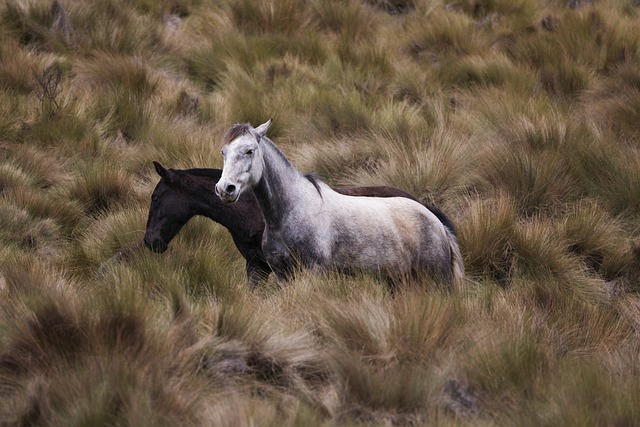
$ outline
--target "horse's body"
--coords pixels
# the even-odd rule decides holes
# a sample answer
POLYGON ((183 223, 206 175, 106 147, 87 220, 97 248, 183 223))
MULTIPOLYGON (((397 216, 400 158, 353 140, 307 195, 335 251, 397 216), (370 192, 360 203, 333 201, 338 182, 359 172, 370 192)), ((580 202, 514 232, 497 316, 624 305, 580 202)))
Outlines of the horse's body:
MULTIPOLYGON (((261 245, 265 224, 257 201, 251 191, 243 193, 235 204, 223 204, 215 194, 214 188, 222 173, 221 169, 190 169, 184 170, 166 169, 154 161, 155 169, 161 178, 153 192, 144 239, 146 246, 156 252, 165 252, 171 241, 185 224, 194 216, 198 215, 208 217, 228 229, 238 250, 245 259, 248 279, 253 288, 261 280, 265 280, 272 271, 264 257, 261 245)), ((415 200, 412 195, 396 188, 384 186, 337 188, 335 191, 356 196, 403 197, 415 200)), ((437 207, 429 207, 453 233, 453 225, 437 207)))
POLYGON ((264 223, 254 196, 251 192, 244 194, 234 206, 223 204, 215 194, 214 187, 221 175, 221 169, 196 169, 182 170, 166 169, 154 161, 155 169, 161 178, 153 192, 144 239, 146 246, 156 252, 164 253, 171 241, 185 224, 195 215, 204 216, 222 225, 228 229, 237 248, 246 261, 246 270, 249 281, 253 287, 261 280, 265 280, 272 271, 263 256, 261 245, 264 223))
POLYGON ((453 286, 461 283, 464 276, 462 260, 455 236, 433 212, 414 200, 400 197, 383 198, 375 197, 356 197, 338 193, 323 183, 302 174, 294 168, 277 146, 265 134, 272 121, 269 121, 255 129, 248 124, 237 124, 229 130, 223 142, 224 167, 215 191, 223 202, 230 203, 238 201, 242 194, 252 189, 265 219, 262 247, 265 258, 279 279, 286 279, 298 263, 308 268, 323 270, 331 268, 346 272, 361 270, 378 273, 395 283, 425 272, 453 286))

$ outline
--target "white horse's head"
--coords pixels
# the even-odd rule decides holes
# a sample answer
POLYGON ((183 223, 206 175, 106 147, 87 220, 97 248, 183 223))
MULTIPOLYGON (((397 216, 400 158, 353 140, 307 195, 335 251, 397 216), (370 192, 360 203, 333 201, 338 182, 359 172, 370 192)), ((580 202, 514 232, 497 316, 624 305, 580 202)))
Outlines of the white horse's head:
POLYGON ((223 147, 221 151, 224 158, 222 175, 215 188, 216 193, 221 200, 226 203, 233 203, 237 201, 242 192, 256 184, 262 176, 264 165, 262 157, 260 140, 266 133, 272 123, 271 119, 254 129, 250 124, 236 124, 228 131, 223 140, 223 147))

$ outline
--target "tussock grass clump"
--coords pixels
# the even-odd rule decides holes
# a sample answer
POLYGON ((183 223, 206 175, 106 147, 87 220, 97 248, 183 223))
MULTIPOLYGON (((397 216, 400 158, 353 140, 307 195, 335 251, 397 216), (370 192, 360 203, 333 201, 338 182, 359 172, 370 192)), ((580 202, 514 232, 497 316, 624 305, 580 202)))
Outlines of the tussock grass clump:
POLYGON ((437 65, 440 60, 449 56, 457 57, 479 52, 483 52, 485 46, 483 37, 475 30, 473 21, 462 14, 440 12, 430 11, 417 19, 410 21, 407 33, 408 42, 406 48, 409 55, 418 62, 437 65))
POLYGON ((476 216, 462 220, 459 229, 459 242, 465 250, 465 266, 467 274, 491 278, 503 286, 518 285, 520 279, 533 280, 560 280, 564 283, 566 291, 579 298, 591 301, 602 301, 606 296, 606 288, 601 281, 587 278, 584 274, 584 266, 577 257, 571 255, 567 250, 569 245, 565 239, 558 235, 556 228, 540 218, 519 221, 515 206, 504 195, 475 209, 476 216))
POLYGON ((326 140, 321 144, 307 144, 296 147, 295 158, 300 158, 300 162, 296 162, 300 169, 312 171, 318 174, 331 185, 342 186, 348 186, 366 183, 357 180, 357 175, 376 170, 386 156, 384 146, 390 142, 384 138, 366 135, 351 139, 346 137, 326 140))
MULTIPOLYGON (((567 362, 565 367, 553 383, 558 385, 557 391, 552 395, 548 396, 543 407, 548 408, 544 416, 544 422, 556 422, 560 424, 567 422, 576 422, 590 424, 605 424, 614 422, 633 423, 638 415, 636 393, 637 386, 632 379, 637 376, 627 376, 623 373, 614 376, 602 375, 603 366, 600 362, 585 363, 577 366, 571 362, 567 362), (593 410, 576 410, 592 406, 593 410)), ((524 414, 514 414, 514 422, 533 425, 542 422, 542 416, 538 412, 527 418, 533 411, 529 410, 524 414)))
POLYGON ((465 371, 467 380, 476 394, 481 396, 481 404, 487 412, 505 411, 504 405, 509 409, 509 401, 519 400, 520 396, 532 397, 535 390, 539 388, 540 384, 548 373, 548 356, 543 348, 538 345, 535 340, 524 332, 503 340, 495 339, 490 343, 485 343, 468 359, 465 371))
POLYGON ((370 99, 377 94, 382 94, 386 92, 387 81, 393 77, 393 65, 388 59, 386 52, 388 47, 371 46, 369 42, 354 44, 349 41, 347 43, 341 43, 337 49, 342 68, 333 67, 327 68, 331 74, 336 73, 335 79, 338 81, 344 81, 360 93, 365 96, 365 100, 370 99), (347 47, 342 48, 343 44, 347 47))
POLYGON ((586 193, 580 185, 582 180, 581 173, 571 167, 572 163, 580 161, 580 152, 590 146, 594 146, 594 141, 600 138, 598 130, 588 123, 580 124, 564 121, 560 112, 543 103, 532 102, 519 107, 525 111, 502 111, 503 116, 491 113, 483 119, 489 121, 489 133, 497 142, 493 144, 486 144, 482 157, 484 175, 480 181, 480 188, 491 193, 497 188, 507 192, 516 200, 521 213, 528 216, 537 213, 552 215, 564 206, 577 200, 586 193))
POLYGON ((535 276, 550 273, 555 276, 564 277, 569 281, 572 273, 578 268, 571 257, 566 256, 564 241, 556 236, 556 230, 545 221, 533 220, 517 224, 513 240, 517 263, 518 273, 535 276))
POLYGON ((615 351, 615 349, 626 345, 629 335, 630 325, 621 318, 613 309, 606 307, 600 307, 579 302, 571 301, 566 306, 574 315, 569 317, 556 313, 557 317, 553 318, 552 323, 559 333, 560 344, 561 348, 573 355, 581 356, 597 354, 603 351, 615 351))
POLYGON ((331 344, 332 362, 340 384, 339 391, 343 397, 343 407, 339 409, 349 416, 367 422, 379 417, 397 422, 425 419, 428 409, 435 407, 442 384, 427 365, 428 356, 437 342, 446 339, 446 330, 453 327, 446 319, 453 320, 447 314, 453 313, 442 307, 435 298, 414 312, 411 300, 415 295, 406 294, 398 304, 391 306, 378 298, 359 298, 341 302, 333 301, 328 304, 319 322, 319 334, 331 344), (429 322, 427 313, 432 314, 436 312, 445 315, 434 322, 431 328, 422 329, 421 319, 429 322), (405 304, 411 304, 411 309, 405 304))
POLYGON ((62 234, 59 225, 53 220, 48 218, 44 219, 35 218, 26 211, 11 204, 3 204, 0 207, 2 214, 0 218, 0 223, 2 227, 0 234, 0 241, 2 241, 3 245, 12 246, 25 250, 29 250, 40 253, 40 255, 51 255, 52 250, 62 242, 62 234))
POLYGON ((438 384, 434 382, 424 368, 409 366, 398 365, 385 369, 376 368, 363 363, 362 359, 354 356, 350 359, 344 356, 338 360, 337 372, 343 377, 344 385, 343 393, 350 405, 345 410, 345 415, 349 417, 364 423, 369 423, 376 419, 380 419, 389 422, 406 423, 423 421, 426 417, 429 407, 433 407, 438 395, 438 384))
POLYGON ((636 124, 639 118, 640 110, 640 75, 631 61, 612 70, 609 76, 596 83, 594 89, 585 94, 587 108, 596 121, 607 128, 611 129, 621 136, 621 142, 636 143, 640 137, 636 124))
POLYGON ((591 85, 593 74, 607 71, 624 62, 638 57, 638 37, 625 22, 619 26, 616 18, 612 18, 609 10, 592 9, 584 12, 564 11, 560 17, 554 16, 545 21, 547 30, 540 33, 536 31, 516 35, 511 42, 505 44, 505 51, 517 61, 533 66, 540 70, 539 81, 541 87, 550 93, 562 96, 574 97, 591 85))
POLYGON ((70 235, 77 224, 82 220, 84 213, 82 206, 78 203, 68 199, 62 191, 43 192, 22 187, 10 190, 7 190, 4 194, 6 201, 21 209, 26 210, 33 218, 47 221, 52 220, 63 229, 66 235, 70 235))
POLYGON ((415 0, 201 1, 33 0, 0 2, 0 396, 0 425, 423 425, 635 424, 638 417, 638 332, 640 328, 640 168, 638 122, 640 38, 636 2, 466 0, 442 2, 415 0), (245 263, 226 229, 204 217, 189 221, 163 254, 151 252, 142 241, 150 195, 157 180, 152 159, 174 168, 221 167, 220 139, 234 122, 262 123, 274 118, 269 134, 302 172, 316 172, 331 185, 392 185, 442 209, 454 224, 466 267, 466 284, 447 292, 426 276, 390 293, 386 282, 373 275, 299 270, 290 282, 268 281, 252 291, 246 282, 245 263))
POLYGON ((523 111, 500 111, 508 117, 496 115, 488 118, 503 141, 513 147, 526 152, 538 153, 549 152, 560 155, 567 149, 582 145, 596 138, 598 133, 589 123, 567 123, 560 111, 547 104, 541 107, 530 105, 525 107, 523 111), (542 111, 536 110, 540 107, 542 111))
POLYGON ((193 420, 196 397, 196 390, 203 390, 197 385, 180 384, 181 368, 176 364, 172 375, 157 369, 163 362, 162 352, 168 348, 166 341, 150 327, 150 319, 159 320, 154 313, 141 311, 140 300, 120 299, 110 304, 101 299, 94 300, 93 311, 76 307, 72 304, 59 302, 43 304, 28 314, 30 320, 16 328, 14 337, 0 355, 3 383, 11 386, 5 390, 13 404, 5 419, 24 420, 35 415, 37 422, 41 422, 39 417, 50 420, 59 418, 99 422, 119 420, 139 421, 158 420, 175 423, 179 420, 193 420), (38 372, 42 381, 37 390, 19 387, 21 376, 28 372, 38 372), (72 375, 64 374, 64 370, 76 366, 72 375), (155 367, 143 373, 142 366, 155 367), (17 405, 21 396, 27 404, 17 405))
POLYGON ((370 4, 375 7, 392 15, 397 15, 406 14, 414 10, 417 2, 413 0, 365 0, 366 3, 370 4))
POLYGON ((39 150, 29 146, 21 146, 12 151, 11 155, 13 159, 31 178, 30 185, 40 188, 50 188, 55 185, 64 183, 68 178, 68 174, 65 170, 66 167, 65 160, 58 160, 55 153, 39 150))
POLYGON ((31 45, 37 48, 43 49, 48 47, 52 35, 49 28, 53 20, 52 18, 51 7, 43 2, 35 2, 19 3, 9 2, 0 11, 1 12, 0 19, 14 38, 24 45, 31 45))
POLYGON ((70 108, 65 108, 53 116, 45 115, 39 117, 32 122, 24 123, 20 133, 17 136, 20 140, 29 142, 43 148, 58 148, 68 156, 81 150, 95 150, 96 141, 87 123, 70 108))
POLYGON ((468 218, 462 218, 458 226, 459 242, 464 251, 464 263, 467 274, 487 275, 500 283, 507 284, 514 268, 513 251, 513 244, 511 240, 516 228, 516 210, 514 204, 504 195, 495 199, 484 202, 479 200, 470 201, 474 208, 470 210, 471 214, 468 218))
POLYGON ((125 142, 142 139, 146 134, 151 124, 148 104, 136 96, 136 93, 126 88, 117 88, 102 93, 99 98, 94 107, 94 113, 96 120, 100 122, 102 132, 116 141, 121 140, 125 142))
POLYGON ((455 299, 446 294, 420 290, 410 290, 397 296, 391 304, 393 316, 391 323, 391 335, 397 349, 396 358, 399 363, 412 363, 429 365, 443 357, 441 349, 454 347, 465 322, 467 314, 461 304, 455 299))
POLYGON ((444 64, 436 72, 439 79, 448 85, 459 88, 487 87, 492 86, 502 87, 508 85, 513 87, 513 90, 524 91, 529 91, 533 89, 535 85, 535 79, 530 72, 517 67, 507 58, 501 55, 494 58, 476 57, 470 56, 460 59, 450 60, 450 63, 444 64))
POLYGON ((69 191, 70 198, 77 200, 81 203, 88 214, 94 215, 114 209, 136 200, 136 195, 131 182, 131 177, 122 171, 114 167, 108 168, 94 163, 87 165, 82 173, 70 184, 69 191))
MULTIPOLYGON (((119 147, 118 159, 122 157, 122 153, 126 153, 127 166, 140 175, 144 175, 143 180, 147 179, 147 173, 151 173, 154 181, 159 178, 152 170, 152 161, 155 160, 175 168, 208 167, 221 167, 221 159, 219 155, 219 140, 216 136, 225 133, 222 120, 215 120, 213 124, 207 124, 194 130, 194 122, 189 120, 176 120, 161 113, 154 113, 152 117, 150 128, 145 132, 145 137, 142 142, 119 147)), ((152 190, 153 186, 147 189, 152 190)))
MULTIPOLYGON (((184 56, 183 60, 188 71, 191 76, 201 82, 207 88, 212 89, 218 86, 227 65, 225 60, 228 55, 228 49, 223 42, 215 39, 204 46, 196 46, 189 51, 183 54, 184 56)), ((233 46, 231 41, 226 43, 233 46)))
POLYGON ((195 297, 207 295, 214 295, 221 300, 235 301, 239 292, 248 288, 245 272, 245 261, 241 258, 237 258, 232 261, 228 260, 235 254, 235 249, 229 249, 229 244, 219 244, 215 241, 211 244, 198 246, 178 252, 174 257, 174 268, 184 268, 184 290, 190 295, 195 297))
MULTIPOLYGON (((233 66, 228 69, 223 80, 228 81, 226 94, 228 98, 225 102, 228 106, 229 111, 233 113, 225 122, 232 123, 231 117, 238 119, 237 122, 248 122, 256 126, 266 121, 264 114, 265 106, 270 103, 268 98, 263 97, 266 82, 247 87, 247 83, 254 80, 255 72, 246 72, 238 67, 233 66)), ((272 117, 277 118, 282 114, 279 110, 278 106, 273 106, 270 110, 272 117)), ((273 135, 277 134, 276 128, 273 135)))
POLYGON ((637 215, 640 199, 640 179, 637 165, 640 160, 637 153, 624 150, 619 147, 592 142, 576 148, 569 159, 569 165, 575 175, 588 195, 592 195, 604 201, 614 214, 637 215))
POLYGON ((610 216, 600 207, 596 204, 587 202, 576 206, 574 211, 564 220, 560 227, 563 233, 571 251, 581 256, 587 268, 599 274, 609 280, 624 274, 632 263, 632 254, 629 246, 619 244, 626 239, 626 234, 618 221, 610 216))
POLYGON ((306 8, 295 0, 273 1, 262 2, 257 6, 253 3, 247 0, 237 0, 230 3, 231 16, 235 26, 242 31, 248 33, 281 33, 289 35, 297 34, 310 24, 306 8))
MULTIPOLYGON (((424 105, 419 105, 403 99, 403 102, 390 102, 383 105, 374 111, 374 128, 372 129, 370 138, 373 140, 377 138, 397 139, 403 144, 415 146, 419 146, 428 144, 428 137, 437 130, 446 125, 444 117, 444 109, 440 103, 435 103, 424 105)), ((387 150, 391 155, 393 150, 387 150)))
POLYGON ((545 153, 537 155, 523 151, 516 151, 505 154, 502 149, 496 149, 486 157, 487 166, 483 169, 487 171, 488 176, 484 177, 486 181, 485 187, 492 190, 497 189, 504 191, 511 196, 517 205, 519 211, 528 216, 541 212, 547 212, 576 198, 575 184, 566 167, 566 162, 554 155, 545 153))
POLYGON ((350 0, 346 2, 340 2, 333 0, 328 1, 314 1, 310 4, 314 23, 318 25, 320 30, 349 37, 356 41, 367 37, 374 32, 376 19, 372 12, 362 7, 362 3, 359 1, 350 0))
MULTIPOLYGON (((384 182, 401 189, 405 189, 419 199, 443 205, 455 195, 463 193, 470 185, 476 177, 471 165, 467 149, 469 148, 463 136, 452 133, 447 135, 436 131, 431 137, 417 137, 412 141, 414 145, 410 147, 403 153, 393 150, 385 157, 389 159, 384 161, 376 172, 377 178, 369 182, 384 182)), ((393 144, 388 142, 384 148, 389 149, 393 144)))
POLYGON ((509 1, 503 0, 483 0, 475 2, 466 0, 456 3, 456 6, 460 8, 466 13, 476 18, 483 18, 492 14, 496 14, 502 17, 508 17, 517 16, 530 18, 536 10, 536 6, 535 2, 528 0, 509 1))
POLYGON ((108 0, 95 5, 85 3, 69 4, 68 12, 75 29, 77 37, 76 43, 78 51, 86 53, 95 53, 101 51, 132 55, 141 54, 148 54, 157 50, 159 45, 155 44, 161 39, 159 33, 162 28, 162 15, 144 15, 133 9, 126 7, 117 0, 108 0))
MULTIPOLYGON (((419 107, 427 104, 434 99, 433 94, 437 92, 436 80, 431 77, 431 73, 425 74, 423 68, 418 64, 412 61, 405 61, 395 72, 394 81, 389 85, 389 89, 394 100, 411 104, 419 107)), ((443 94, 438 94, 438 98, 443 94)))
POLYGON ((59 295, 71 303, 75 298, 71 288, 76 284, 64 270, 56 267, 50 263, 48 259, 37 254, 29 254, 14 252, 8 252, 4 256, 0 265, 2 276, 2 290, 8 298, 16 297, 16 306, 7 305, 2 307, 2 316, 3 320, 18 318, 28 311, 30 302, 55 300, 59 295))
POLYGON ((108 89, 118 87, 125 91, 130 91, 141 103, 146 98, 154 94, 158 85, 157 77, 151 75, 147 67, 140 58, 132 57, 104 52, 100 52, 88 61, 78 63, 75 68, 76 70, 78 81, 88 86, 93 87, 97 86, 104 89, 108 89))
POLYGON ((34 84, 32 71, 38 69, 40 64, 36 57, 30 52, 25 52, 14 39, 5 36, 1 38, 3 42, 0 48, 0 84, 2 88, 18 92, 27 93, 34 89, 34 84))
POLYGON ((324 88, 303 100, 303 105, 307 105, 313 112, 311 120, 311 130, 312 134, 321 135, 331 135, 335 136, 344 135, 352 135, 357 132, 368 128, 371 124, 370 117, 368 114, 369 110, 366 106, 363 98, 361 94, 355 91, 350 91, 343 93, 324 88))
POLYGON ((347 352, 356 352, 364 357, 379 358, 383 360, 391 356, 390 352, 392 339, 391 334, 391 326, 392 316, 382 302, 363 298, 357 304, 353 302, 347 306, 339 303, 334 307, 328 307, 322 323, 327 323, 322 329, 330 334, 330 340, 347 352))
POLYGON ((11 164, 4 163, 0 168, 0 190, 4 191, 11 188, 21 187, 22 186, 31 184, 31 180, 28 174, 27 174, 21 169, 11 164))
POLYGON ((84 231, 80 246, 83 256, 83 264, 89 266, 97 266, 113 257, 118 258, 126 255, 119 252, 125 250, 128 246, 142 241, 144 230, 141 225, 144 223, 144 214, 142 210, 127 210, 110 213, 105 211, 96 217, 96 221, 88 228, 84 231))
MULTIPOLYGON (((19 127, 17 118, 11 114, 7 114, 11 111, 16 111, 18 103, 16 98, 12 96, 6 96, 9 94, 4 90, 0 88, 0 98, 3 102, 0 103, 0 113, 2 117, 0 120, 0 137, 6 141, 14 141, 19 127)), ((6 150, 6 147, 1 146, 0 150, 6 150)))

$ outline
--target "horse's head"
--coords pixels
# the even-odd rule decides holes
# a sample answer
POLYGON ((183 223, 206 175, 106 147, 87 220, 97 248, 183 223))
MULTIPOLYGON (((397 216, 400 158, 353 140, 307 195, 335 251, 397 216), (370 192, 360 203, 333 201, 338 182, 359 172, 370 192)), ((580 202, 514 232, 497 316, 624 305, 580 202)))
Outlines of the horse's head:
POLYGON ((188 195, 182 190, 179 184, 180 175, 170 169, 166 169, 157 162, 154 161, 155 170, 161 178, 154 190, 148 216, 146 231, 144 237, 144 242, 147 247, 155 252, 161 253, 167 250, 169 244, 181 228, 193 215, 188 195))
POLYGON ((254 129, 250 124, 236 124, 228 131, 223 140, 223 147, 221 151, 224 158, 224 163, 222 175, 215 188, 217 196, 225 203, 233 203, 237 201, 242 192, 256 184, 261 178, 264 166, 262 157, 260 141, 272 123, 271 119, 254 129))

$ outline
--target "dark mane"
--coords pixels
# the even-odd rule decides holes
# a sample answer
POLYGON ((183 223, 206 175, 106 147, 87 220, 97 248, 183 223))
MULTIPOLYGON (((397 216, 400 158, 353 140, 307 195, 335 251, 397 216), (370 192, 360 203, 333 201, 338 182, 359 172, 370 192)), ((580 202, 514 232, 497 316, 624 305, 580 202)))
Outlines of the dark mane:
POLYGON ((191 175, 201 177, 205 177, 214 179, 219 180, 222 170, 220 169, 202 168, 195 168, 191 169, 174 169, 175 172, 180 174, 187 175, 191 175))
POLYGON ((198 198, 203 194, 212 194, 215 183, 217 183, 221 176, 222 170, 218 169, 200 168, 195 168, 193 169, 170 169, 174 174, 172 181, 168 185, 174 188, 178 188, 182 191, 192 195, 193 197, 198 198))
POLYGON ((249 132, 251 128, 250 124, 246 123, 236 123, 230 128, 224 136, 222 140, 222 145, 228 144, 237 138, 249 132))
POLYGON ((322 197, 321 187, 320 186, 319 182, 321 181, 318 175, 317 175, 313 173, 307 173, 309 174, 304 174, 304 177, 313 184, 317 191, 320 196, 322 197))

